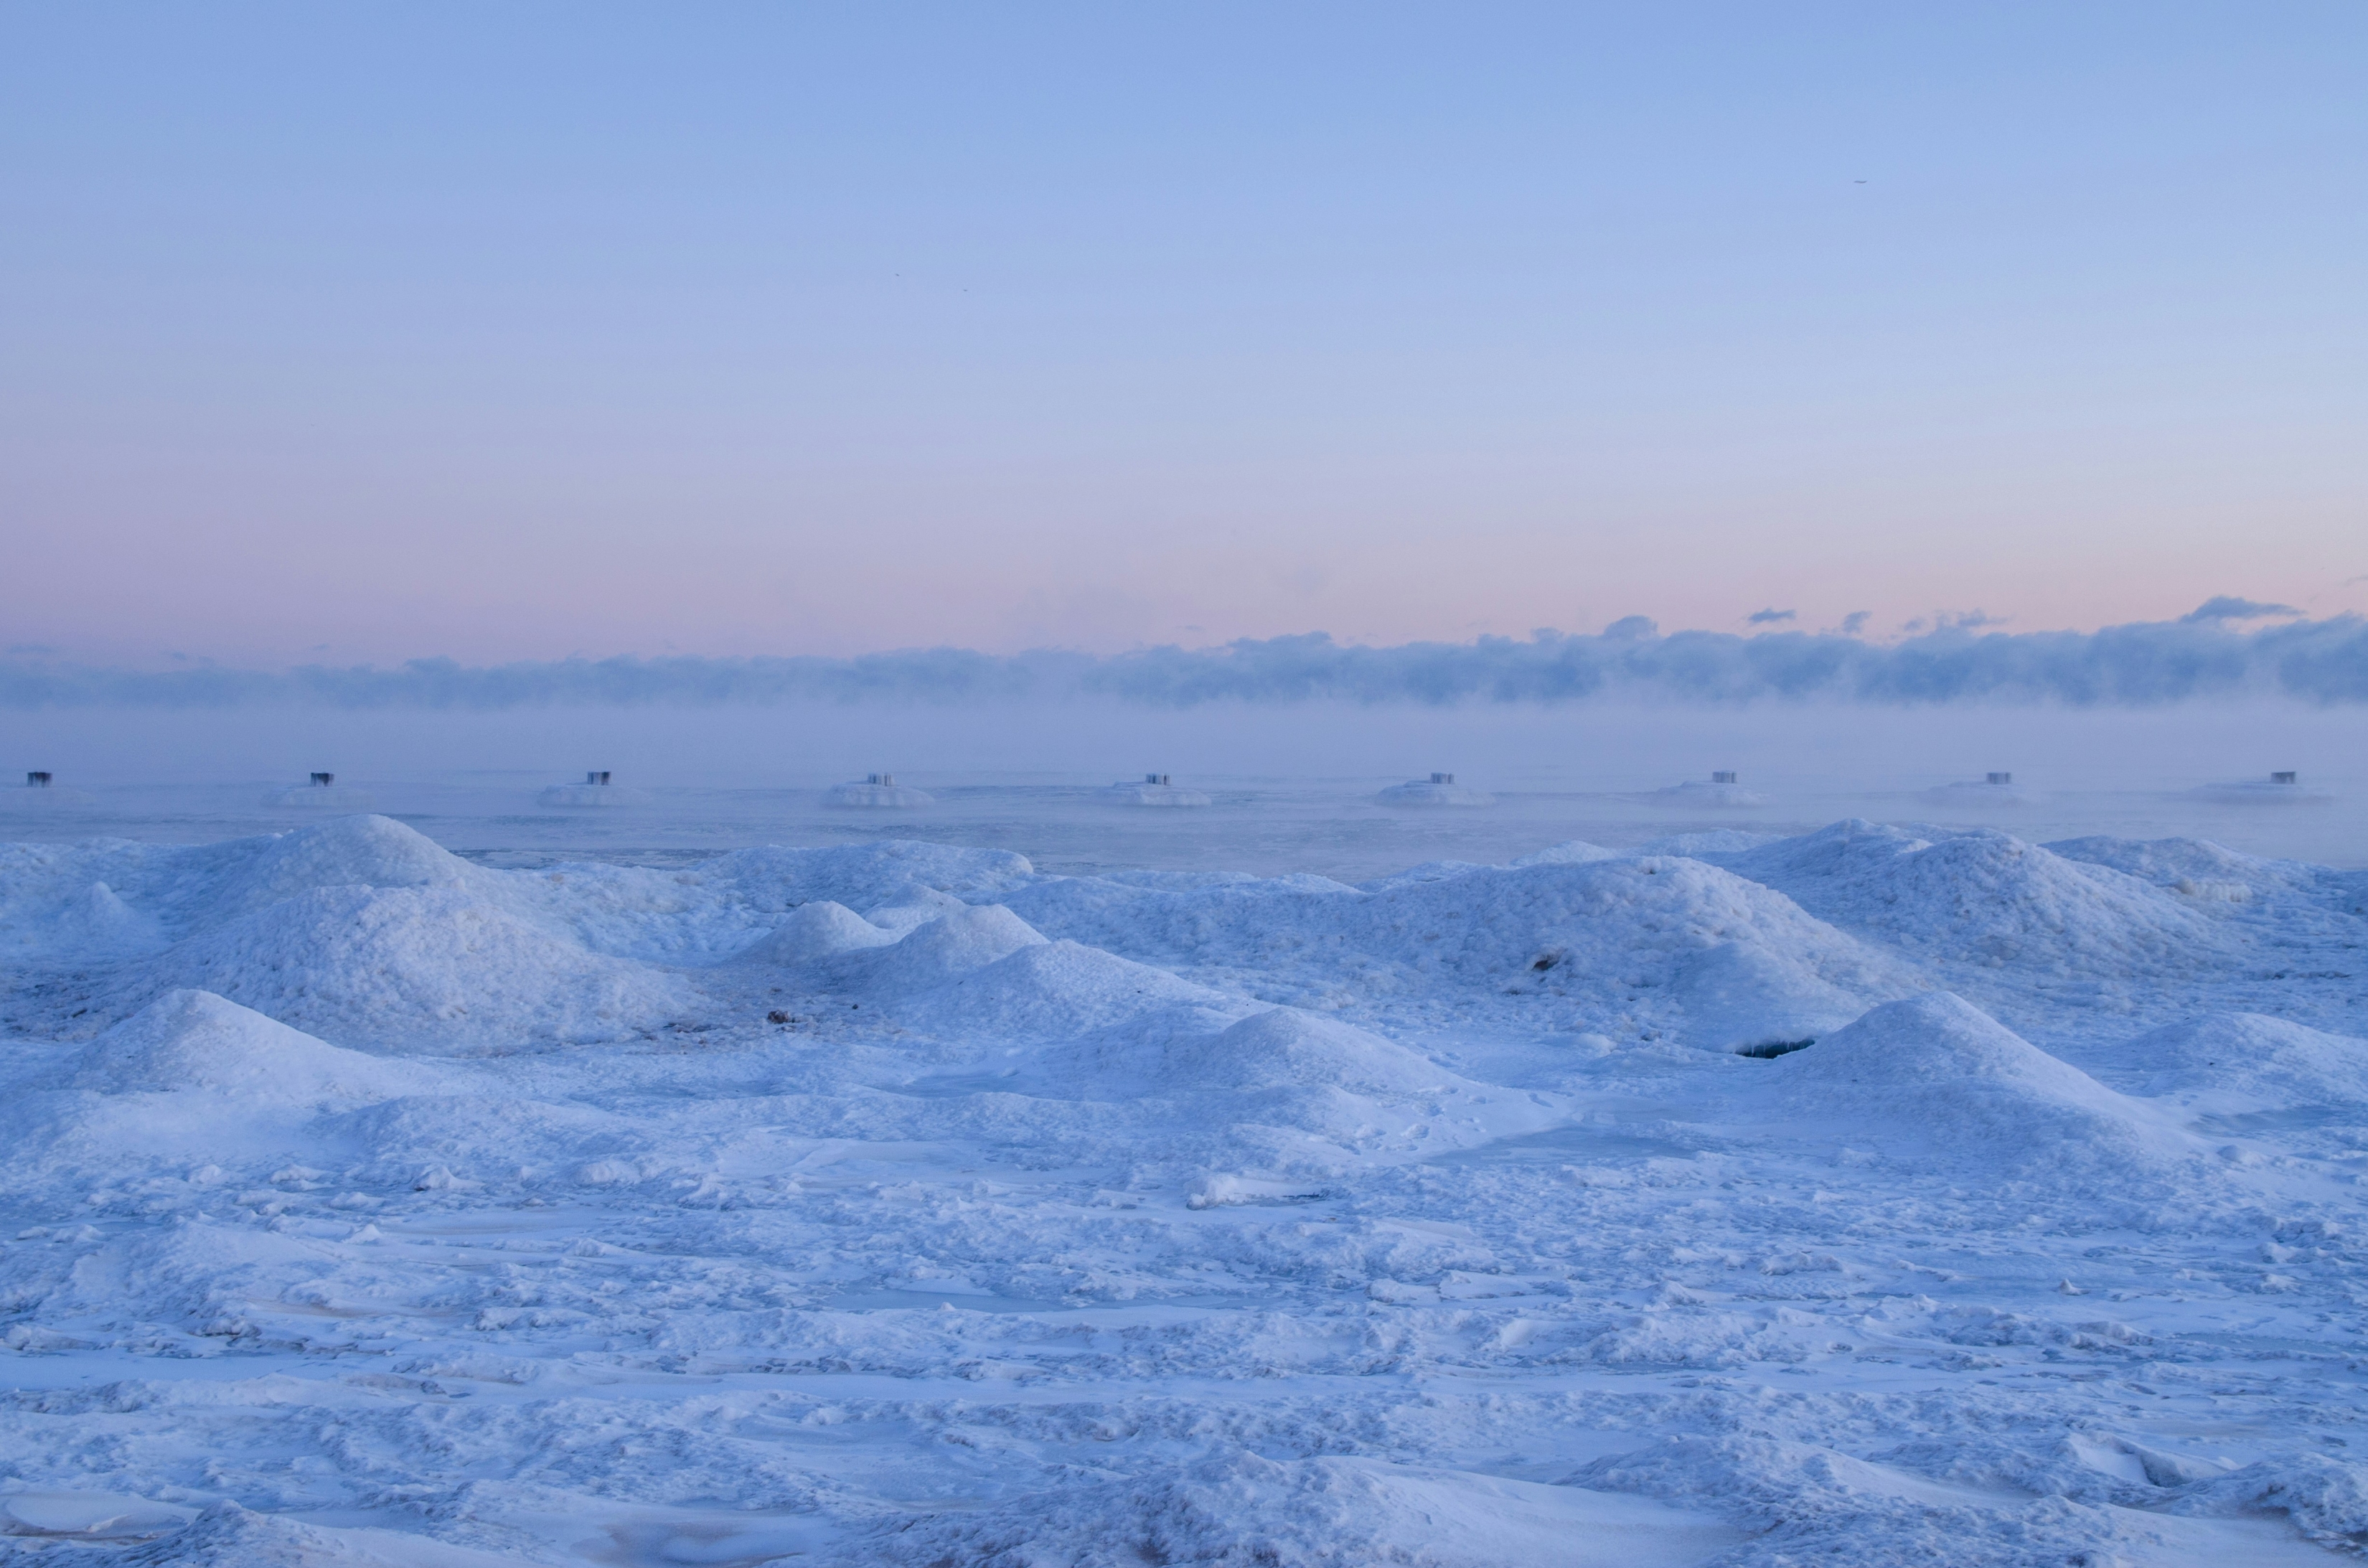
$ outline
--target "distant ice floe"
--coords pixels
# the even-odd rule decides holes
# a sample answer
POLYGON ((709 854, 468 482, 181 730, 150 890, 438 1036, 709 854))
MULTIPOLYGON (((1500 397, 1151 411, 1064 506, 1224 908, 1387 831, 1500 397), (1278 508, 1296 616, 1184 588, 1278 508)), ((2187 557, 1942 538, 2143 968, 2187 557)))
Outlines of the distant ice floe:
POLYGON ((2034 791, 2015 783, 2012 772, 1990 772, 1980 781, 1954 781, 1936 786, 1924 791, 1924 798, 1937 805, 1975 809, 2028 804, 2039 799, 2034 791))
POLYGON ((612 783, 612 773, 608 770, 587 770, 583 782, 553 785, 540 792, 538 801, 541 806, 556 808, 609 808, 648 804, 650 798, 646 791, 612 783))
POLYGON ((22 786, 0 788, 0 812, 34 812, 68 810, 93 804, 93 797, 85 791, 58 782, 51 771, 28 771, 22 786))
POLYGON ((1716 771, 1708 781, 1691 780, 1668 786, 1656 792, 1656 798, 1666 802, 1685 806, 1714 809, 1756 807, 1768 804, 1768 797, 1740 786, 1737 774, 1731 771, 1716 771))
POLYGON ((1485 807, 1496 804, 1495 797, 1487 792, 1458 785, 1453 773, 1432 773, 1427 780, 1415 780, 1384 789, 1374 797, 1377 802, 1385 806, 1423 808, 1440 807, 1485 807))
POLYGON ((1212 804, 1211 797, 1204 792, 1173 784, 1170 774, 1145 774, 1141 782, 1121 782, 1110 786, 1100 792, 1100 799, 1114 804, 1172 808, 1202 807, 1212 804))
POLYGON ((2336 798, 2330 790, 2303 784, 2294 771, 2277 771, 2265 779, 2223 782, 2204 785, 2192 791, 2197 797, 2221 803, 2268 806, 2329 803, 2336 798))
POLYGON ((825 792, 824 799, 826 806, 884 809, 915 809, 933 804, 934 797, 925 791, 896 784, 894 775, 882 772, 868 775, 864 780, 844 783, 834 787, 825 792))
POLYGON ((262 799, 266 806, 344 813, 370 812, 376 801, 370 792, 353 785, 339 785, 331 772, 313 772, 306 784, 268 792, 262 799))

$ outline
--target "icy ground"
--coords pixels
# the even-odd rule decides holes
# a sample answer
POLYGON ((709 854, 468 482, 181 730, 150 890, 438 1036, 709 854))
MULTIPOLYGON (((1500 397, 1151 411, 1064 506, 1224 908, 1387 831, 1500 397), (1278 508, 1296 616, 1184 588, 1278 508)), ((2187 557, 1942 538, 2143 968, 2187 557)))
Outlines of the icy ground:
POLYGON ((0 1562, 199 1564, 2032 1564, 2339 1562, 2368 1543, 2368 877, 2181 841, 2063 841, 1849 822, 1795 838, 1704 834, 1616 853, 1574 843, 1508 866, 1437 864, 1369 884, 1179 873, 1042 876, 1016 854, 903 842, 741 851, 683 868, 472 866, 384 817, 198 847, 105 841, 1 849, 0 1562))

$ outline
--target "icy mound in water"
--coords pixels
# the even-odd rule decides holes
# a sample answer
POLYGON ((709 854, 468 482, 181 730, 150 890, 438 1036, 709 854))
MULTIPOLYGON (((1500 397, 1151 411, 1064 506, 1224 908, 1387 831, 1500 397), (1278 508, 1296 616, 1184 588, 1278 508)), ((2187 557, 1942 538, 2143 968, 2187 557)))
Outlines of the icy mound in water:
POLYGON ((534 1042, 574 1042, 622 1039, 676 1015, 686 1001, 679 983, 633 963, 595 956, 454 887, 398 888, 336 887, 288 899, 190 938, 165 957, 157 979, 218 993, 285 1022, 327 1036, 409 1047, 452 1045, 481 1051, 534 1042))
POLYGON ((387 1061, 336 1047, 206 991, 177 989, 97 1037, 84 1051, 72 1081, 79 1087, 105 1092, 211 1090, 269 1104, 309 1104, 325 1101, 368 1101, 427 1090, 435 1077, 414 1063, 387 1061))
POLYGON ((1711 809, 1749 808, 1769 804, 1767 796, 1733 783, 1686 781, 1656 790, 1654 799, 1662 803, 1683 807, 1711 809))
POLYGON ((833 787, 824 794, 825 804, 836 807, 901 810, 925 807, 934 803, 934 797, 919 790, 894 784, 888 776, 881 775, 865 781, 848 782, 833 787))
POLYGON ((787 965, 805 964, 894 942, 898 937, 837 902, 825 900, 800 905, 773 932, 738 955, 745 961, 787 965))
POLYGON ((1993 1164, 2026 1176, 2117 1167, 2158 1169, 2197 1153, 2195 1147, 2155 1112, 2041 1051, 1952 993, 1940 992, 1877 1007, 1851 1025, 1768 1066, 1789 1112, 1802 1120, 1825 1122, 1843 1142, 1889 1142, 1972 1164, 1993 1164))
POLYGON ((1434 775, 1430 779, 1411 781, 1384 789, 1375 796, 1376 803, 1391 807, 1425 809, 1446 807, 1485 807, 1496 804, 1492 794, 1455 783, 1452 775, 1434 775))
POLYGON ((384 816, 361 813, 230 847, 246 850, 243 865, 229 873, 207 904, 207 913, 216 918, 235 915, 319 889, 336 887, 402 888, 461 885, 483 875, 416 831, 384 816))
POLYGON ((1167 783, 1161 776, 1152 776, 1140 782, 1121 782, 1109 787, 1100 792, 1099 798, 1107 803, 1124 805, 1171 808, 1206 807, 1212 804, 1211 797, 1201 791, 1167 783))
POLYGON ((2168 1097, 2195 1108, 2223 1112, 2368 1106, 2368 1040, 2328 1033, 2262 1015, 2230 1012, 2171 1026, 2141 1036, 2115 1054, 2127 1064, 2138 1093, 2168 1097))
POLYGON ((2000 832, 1983 830, 1930 840, 1898 828, 1855 821, 1742 853, 1713 857, 1740 875, 1783 892, 1810 912, 1846 928, 1873 930, 1904 949, 1928 957, 2043 971, 2091 971, 2123 979, 2166 970, 2190 971, 2199 958, 2224 956, 2225 938, 2192 905, 2145 882, 2103 867, 2072 861, 2000 832))
POLYGON ((1960 810, 2031 804, 2039 798, 2033 790, 2010 783, 1992 783, 1982 781, 1956 781, 1937 786, 1924 791, 1924 798, 1933 804, 1960 810))

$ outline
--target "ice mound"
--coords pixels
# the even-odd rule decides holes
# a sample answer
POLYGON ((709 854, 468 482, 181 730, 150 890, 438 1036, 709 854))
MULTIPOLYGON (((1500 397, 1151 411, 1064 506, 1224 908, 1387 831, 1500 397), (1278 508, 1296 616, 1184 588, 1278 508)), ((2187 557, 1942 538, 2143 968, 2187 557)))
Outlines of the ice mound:
POLYGON ((1418 1094, 1457 1081, 1456 1076, 1406 1048, 1354 1026, 1292 1008, 1274 1008, 1247 1017, 1213 1035, 1170 1040, 1161 1051, 1158 1076, 1164 1087, 1189 1090, 1252 1090, 1283 1088, 1335 1088, 1360 1095, 1401 1096, 1418 1094))
POLYGON ((897 785, 892 774, 880 773, 868 776, 866 779, 834 786, 824 794, 825 804, 837 807, 883 809, 914 809, 933 804, 934 798, 923 790, 897 785))
POLYGON ((774 931, 738 955, 745 961, 787 965, 800 965, 895 942, 897 936, 836 902, 825 900, 799 905, 774 931))
POLYGON ((1042 942, 1040 938, 917 997, 896 1012, 899 1019, 928 1023, 999 1041, 1017 1039, 1065 1039, 1125 1024, 1140 1024, 1147 1014, 1164 1013, 1193 1020, 1240 1008, 1239 999, 1179 979, 1167 971, 1071 941, 1042 942))
POLYGON ((621 1039, 675 1015, 686 1001, 680 983, 634 963, 596 956, 454 886, 378 889, 346 885, 316 890, 273 904, 191 937, 164 957, 156 979, 214 992, 279 1020, 321 1034, 394 1046, 487 1050, 532 1041, 572 1042, 621 1039))
POLYGON ((872 991, 891 996, 905 995, 939 985, 1004 959, 1023 948, 1043 944, 1048 939, 1012 911, 1001 905, 964 906, 920 926, 893 944, 856 957, 872 991))
POLYGON ((2205 890, 2244 889, 2244 896, 2227 902, 2248 902, 2251 897, 2307 890, 2315 881, 2310 868, 2294 861, 2269 859, 2237 851, 2208 840, 2182 837, 2142 841, 2099 835, 2048 843, 2044 847, 2066 858, 2104 867, 2189 896, 2212 896, 2205 890))
POLYGON ((1450 807, 1485 807, 1496 804, 1493 794, 1457 784, 1453 773, 1434 773, 1426 780, 1415 780, 1383 789, 1375 797, 1376 802, 1384 806, 1421 808, 1450 807))
POLYGON ((864 918, 878 928, 901 936, 927 923, 970 907, 963 900, 921 882, 909 881, 890 892, 881 902, 865 912, 864 918))
POLYGON ((1116 804, 1169 808, 1204 807, 1212 804, 1211 797, 1201 791, 1174 785, 1167 774, 1150 774, 1140 782, 1126 781, 1112 785, 1100 792, 1100 798, 1107 802, 1116 804))
POLYGON ((74 1075, 74 1086, 104 1092, 210 1090, 269 1104, 309 1104, 325 1101, 366 1101, 427 1090, 433 1079, 412 1062, 392 1062, 333 1046, 208 991, 174 990, 96 1039, 85 1049, 74 1075))
POLYGON ((359 814, 273 836, 241 842, 224 848, 245 852, 245 865, 230 872, 208 903, 207 913, 215 917, 235 915, 319 889, 335 887, 405 888, 463 884, 477 876, 476 869, 408 826, 381 815, 359 814))
POLYGON ((96 881, 70 899, 57 914, 47 934, 53 946, 65 951, 88 954, 144 952, 161 947, 165 939, 160 925, 153 916, 133 908, 105 881, 96 881))
POLYGON ((1937 992, 1876 1007, 1852 1024, 1768 1066, 1792 1114, 1804 1120, 1826 1120, 1850 1142, 1895 1140, 1971 1163, 1994 1163, 2023 1174, 2163 1165, 2197 1151, 2156 1112, 2036 1048, 1952 993, 1937 992))
POLYGON ((1699 951, 1679 962, 1673 989, 1686 1014, 1688 1041, 1709 1049, 1747 1051, 1800 1043, 1846 1024, 1864 1011, 1861 999, 1795 961, 1756 942, 1728 941, 1699 951))
POLYGON ((1353 960, 1365 994, 1438 994, 1443 987, 1485 987, 1497 994, 1536 997, 1561 1017, 1575 1005, 1589 1030, 1729 1047, 1759 1042, 1771 1028, 1816 1028, 1928 986, 1910 967, 1808 915, 1782 894, 1694 859, 1625 858, 1469 870, 1423 881, 1390 880, 1363 892, 1316 879, 1285 879, 1176 891, 1121 887, 1098 878, 1050 881, 1012 896, 1011 903, 1045 930, 1213 983, 1262 990, 1315 964, 1326 973, 1353 960), (1701 958, 1707 950, 1739 941, 1762 950, 1768 960, 1701 958), (1750 1020, 1747 982, 1761 982, 1763 1020, 1750 1020), (1686 1010, 1690 1003, 1704 1009, 1699 1032, 1686 1010), (1691 992, 1679 983, 1691 964, 1698 967, 1691 992))
POLYGON ((1899 828, 1855 821, 1716 860, 1739 874, 1782 891, 1813 914, 1845 928, 1867 929, 1919 956, 2042 971, 2089 971, 2123 979, 2169 969, 2185 970, 2223 947, 2223 937, 2190 904, 2138 880, 2103 867, 2072 861, 2003 833, 1986 829, 1929 840, 1899 828))
POLYGON ((2137 1094, 2171 1098, 2192 1108, 2225 1113, 2331 1108, 2355 1108, 2368 1104, 2368 1040, 2325 1032, 2268 1016, 2228 1012, 2168 1027, 2143 1035, 2116 1053, 2133 1076, 2137 1094))

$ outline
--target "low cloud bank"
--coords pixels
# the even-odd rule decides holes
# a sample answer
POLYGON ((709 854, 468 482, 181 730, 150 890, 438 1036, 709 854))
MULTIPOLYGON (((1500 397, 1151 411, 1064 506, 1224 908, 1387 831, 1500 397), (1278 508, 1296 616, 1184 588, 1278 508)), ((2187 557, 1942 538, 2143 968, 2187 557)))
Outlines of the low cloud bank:
POLYGON ((2147 706, 2213 698, 2278 696, 2325 704, 2368 702, 2368 621, 2351 616, 2239 631, 2230 619, 2284 608, 2219 598, 2182 620, 2123 625, 2089 633, 1977 631, 1963 625, 1886 644, 1837 633, 1660 631, 1634 616, 1594 636, 1543 631, 1529 638, 1375 647, 1342 645, 1320 631, 1196 650, 1165 647, 1105 657, 1045 651, 1003 657, 958 649, 914 650, 847 658, 614 658, 466 666, 447 659, 415 660, 393 668, 300 668, 282 674, 209 668, 144 673, 76 665, 39 655, 0 659, 0 707, 205 707, 300 703, 346 709, 493 710, 553 705, 690 706, 826 701, 957 703, 1087 695, 1173 709, 1216 702, 1559 703, 1610 699, 1727 703, 1800 699, 1914 706, 1974 701, 2046 701, 2085 706, 2147 706))

